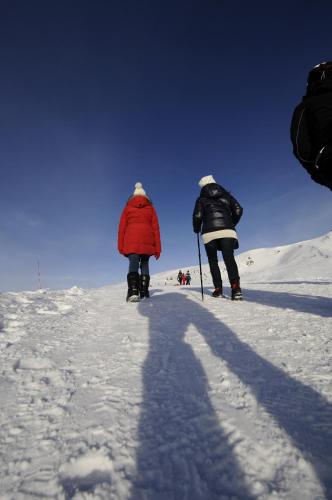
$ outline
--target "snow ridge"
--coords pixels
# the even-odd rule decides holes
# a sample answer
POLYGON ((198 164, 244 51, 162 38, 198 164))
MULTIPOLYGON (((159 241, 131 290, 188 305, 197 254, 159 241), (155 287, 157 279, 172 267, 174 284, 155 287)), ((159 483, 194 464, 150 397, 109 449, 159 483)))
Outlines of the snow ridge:
MULTIPOLYGON (((292 244, 270 248, 264 248, 256 249, 244 252, 236 256, 236 260, 238 265, 241 278, 244 282, 255 282, 301 280, 332 281, 332 230, 326 234, 318 238, 292 244)), ((178 271, 178 269, 175 269, 153 275, 157 283, 170 284, 175 282, 178 271)), ((198 283, 199 273, 199 266, 186 266, 182 269, 189 270, 198 283)), ((202 268, 204 279, 211 283, 210 278, 209 268, 206 263, 202 268)), ((220 267, 223 278, 227 280, 227 275, 225 267, 221 260, 220 267)))

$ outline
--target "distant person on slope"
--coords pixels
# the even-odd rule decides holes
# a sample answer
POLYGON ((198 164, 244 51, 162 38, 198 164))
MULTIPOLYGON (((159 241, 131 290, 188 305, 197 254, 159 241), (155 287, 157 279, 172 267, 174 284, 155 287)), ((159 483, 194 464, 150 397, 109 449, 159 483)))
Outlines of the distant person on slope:
POLYGON ((180 286, 182 283, 182 274, 183 274, 181 270, 179 270, 179 272, 177 276, 177 280, 180 286))
POLYGON ((308 76, 306 93, 301 102, 294 110, 291 125, 291 140, 293 144, 293 153, 315 182, 325 186, 332 190, 332 61, 322 63, 316 66, 310 71, 308 76))
POLYGON ((186 276, 186 285, 190 285, 191 279, 190 271, 188 270, 187 269, 186 276))
POLYGON ((122 213, 119 225, 118 234, 118 249, 121 254, 129 258, 129 268, 127 276, 128 290, 126 302, 137 302, 141 298, 148 298, 150 278, 149 271, 149 260, 150 256, 154 255, 156 259, 160 259, 161 247, 159 225, 157 214, 141 183, 136 183, 134 193, 129 199, 122 213), (140 267, 141 274, 138 273, 140 267))
POLYGON ((218 297, 222 296, 222 280, 218 262, 217 250, 221 251, 222 253, 231 286, 232 294, 232 300, 242 300, 242 295, 240 284, 240 279, 236 262, 234 256, 234 249, 238 248, 238 243, 237 234, 235 228, 241 217, 243 212, 242 208, 236 199, 220 185, 216 183, 212 175, 209 175, 202 178, 199 182, 201 189, 200 195, 196 202, 193 214, 193 228, 195 233, 201 232, 215 289, 211 296, 218 297))

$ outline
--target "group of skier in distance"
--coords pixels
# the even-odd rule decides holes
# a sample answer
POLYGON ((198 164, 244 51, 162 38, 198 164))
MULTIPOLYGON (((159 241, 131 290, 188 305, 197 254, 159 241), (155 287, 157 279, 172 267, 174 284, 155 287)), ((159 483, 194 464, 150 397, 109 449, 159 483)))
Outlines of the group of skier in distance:
POLYGON ((181 285, 190 285, 191 281, 191 277, 190 272, 188 269, 186 273, 181 272, 183 271, 181 270, 180 269, 177 276, 177 280, 180 286, 181 285))
MULTIPOLYGON (((306 93, 294 110, 291 123, 290 132, 294 155, 309 174, 314 181, 332 190, 332 61, 317 64, 308 74, 306 93)), ((210 175, 205 175, 198 183, 201 190, 193 211, 193 231, 202 236, 214 287, 212 294, 215 298, 223 296, 223 285, 218 262, 218 251, 221 251, 231 287, 231 299, 237 301, 243 299, 238 268, 233 251, 239 247, 236 227, 242 216, 243 209, 238 201, 210 175)), ((118 251, 129 259, 129 267, 127 277, 128 290, 126 298, 127 302, 136 302, 149 296, 150 275, 149 270, 149 257, 154 256, 159 259, 161 252, 160 230, 157 213, 141 183, 138 182, 121 215, 118 232, 118 251)))

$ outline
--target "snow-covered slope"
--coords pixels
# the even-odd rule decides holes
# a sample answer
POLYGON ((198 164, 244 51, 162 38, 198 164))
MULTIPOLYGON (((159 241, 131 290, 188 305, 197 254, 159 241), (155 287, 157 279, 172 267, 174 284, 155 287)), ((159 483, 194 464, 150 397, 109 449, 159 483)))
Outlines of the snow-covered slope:
POLYGON ((58 500, 316 500, 332 499, 332 310, 331 233, 322 238, 278 249, 255 250, 238 256, 249 276, 243 287, 246 300, 240 303, 210 297, 208 287, 203 303, 200 296, 199 276, 195 273, 193 286, 173 287, 174 280, 167 280, 168 273, 154 277, 150 300, 127 305, 125 283, 89 291, 76 288, 60 291, 41 290, 30 292, 0 294, 0 500, 58 500), (249 255, 255 262, 247 267, 249 255))
MULTIPOLYGON (((321 281, 332 279, 332 230, 326 234, 318 238, 279 247, 255 249, 238 254, 236 258, 242 283, 246 283, 264 281, 301 281, 316 280, 321 281)), ((169 284, 176 283, 176 277, 179 269, 154 274, 155 283, 160 283, 169 284)), ((198 283, 199 277, 199 270, 198 266, 192 266, 181 269, 185 271, 189 269, 194 280, 198 283)), ((207 285, 211 285, 211 279, 208 264, 202 266, 204 281, 207 285)), ((223 278, 227 281, 227 276, 224 264, 221 259, 220 266, 223 278)), ((204 255, 204 250, 202 247, 202 252, 204 255)))

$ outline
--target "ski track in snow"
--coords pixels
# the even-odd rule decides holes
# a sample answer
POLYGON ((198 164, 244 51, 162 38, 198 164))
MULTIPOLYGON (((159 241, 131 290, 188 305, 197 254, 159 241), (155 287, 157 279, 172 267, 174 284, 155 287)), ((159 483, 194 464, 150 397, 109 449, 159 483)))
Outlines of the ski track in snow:
POLYGON ((206 296, 202 303, 198 281, 189 287, 162 286, 156 279, 152 281, 151 298, 136 304, 125 304, 125 286, 119 285, 92 290, 42 291, 0 294, 0 346, 1 350, 0 393, 2 409, 0 419, 0 500, 17 500, 43 498, 65 500, 119 499, 144 500, 286 499, 317 500, 332 498, 332 398, 331 375, 332 287, 329 283, 242 284, 246 300, 241 303, 206 296))

